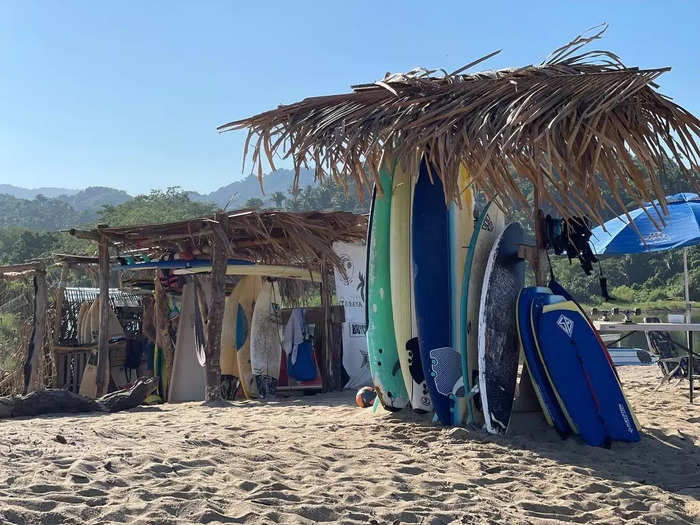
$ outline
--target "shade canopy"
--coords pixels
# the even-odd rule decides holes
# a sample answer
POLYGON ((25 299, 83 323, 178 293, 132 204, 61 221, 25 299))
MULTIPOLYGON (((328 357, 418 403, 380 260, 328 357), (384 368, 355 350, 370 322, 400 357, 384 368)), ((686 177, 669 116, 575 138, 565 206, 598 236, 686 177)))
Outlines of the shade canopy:
POLYGON ((381 81, 353 86, 351 93, 314 97, 220 126, 219 131, 248 129, 246 150, 262 185, 263 161, 273 169, 275 156, 290 159, 296 168, 313 165, 319 178, 330 177, 343 186, 353 178, 361 188, 379 181, 379 172, 387 157, 400 161, 416 177, 421 156, 429 159, 443 183, 447 200, 459 200, 458 175, 461 165, 467 167, 473 184, 490 198, 498 196, 505 202, 529 206, 526 182, 533 184, 543 199, 559 210, 561 216, 586 215, 602 223, 602 211, 613 208, 623 210, 631 199, 638 207, 654 199, 665 199, 659 175, 671 161, 679 165, 691 188, 700 191, 695 170, 700 163, 697 141, 700 119, 658 92, 655 80, 670 67, 647 69, 626 66, 614 52, 596 50, 581 53, 581 48, 600 37, 602 30, 589 37, 581 35, 536 65, 472 73, 465 72, 495 54, 491 53, 455 71, 416 69, 406 73, 387 74, 381 81), (602 190, 607 186, 613 196, 613 203, 602 190))
POLYGON ((595 228, 590 242, 595 255, 614 255, 657 252, 681 248, 700 243, 700 197, 693 193, 680 193, 666 197, 668 213, 664 213, 657 202, 650 202, 643 208, 639 208, 610 220, 595 228))

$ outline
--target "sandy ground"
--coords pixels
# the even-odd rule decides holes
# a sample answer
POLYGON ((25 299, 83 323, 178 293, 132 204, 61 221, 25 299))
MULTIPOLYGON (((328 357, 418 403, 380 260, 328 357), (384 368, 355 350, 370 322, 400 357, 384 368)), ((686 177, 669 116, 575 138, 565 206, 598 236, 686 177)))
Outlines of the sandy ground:
POLYGON ((0 421, 0 523, 313 523, 325 521, 351 523, 520 523, 532 522, 631 523, 700 523, 700 409, 689 407, 686 388, 668 386, 653 392, 660 375, 657 368, 628 367, 620 370, 627 392, 645 432, 641 442, 633 445, 617 443, 609 450, 587 447, 577 438, 561 441, 538 415, 519 415, 513 433, 501 439, 477 430, 435 427, 415 415, 355 408, 352 394, 317 395, 263 405, 255 402, 237 402, 226 408, 206 408, 194 403, 141 409, 110 415, 56 416, 0 421))

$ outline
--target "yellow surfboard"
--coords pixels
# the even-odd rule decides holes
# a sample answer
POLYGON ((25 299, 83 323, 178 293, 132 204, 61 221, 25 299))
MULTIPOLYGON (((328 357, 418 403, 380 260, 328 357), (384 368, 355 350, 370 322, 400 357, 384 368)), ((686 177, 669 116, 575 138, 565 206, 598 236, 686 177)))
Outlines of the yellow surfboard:
MULTIPOLYGON (((450 280, 451 294, 450 298, 451 332, 451 347, 461 355, 466 354, 466 341, 462 341, 461 316, 461 310, 465 264, 474 227, 472 190, 470 186, 470 178, 466 167, 460 166, 458 178, 458 186, 461 207, 455 203, 451 203, 449 208, 450 248, 450 280)), ((467 409, 467 399, 463 396, 456 396, 453 415, 453 424, 458 425, 462 424, 466 421, 467 409)), ((460 380, 456 390, 463 386, 463 379, 460 380)), ((465 396, 469 393, 465 392, 465 396)))
POLYGON ((410 356, 405 344, 413 337, 412 330, 412 289, 410 243, 412 191, 413 184, 411 175, 398 165, 394 172, 392 194, 390 222, 391 226, 390 235, 390 275, 392 308, 397 347, 401 371, 408 396, 414 408, 420 409, 413 398, 414 384, 410 371, 410 356))
POLYGON ((222 324, 221 345, 220 366, 222 375, 229 375, 239 378, 238 362, 236 352, 236 340, 238 308, 238 298, 233 293, 226 299, 222 324))
POLYGON ((236 323, 235 328, 235 342, 238 376, 246 398, 252 399, 257 397, 257 387, 252 372, 250 353, 250 333, 252 318, 255 302, 262 288, 262 278, 258 276, 244 276, 235 287, 229 299, 232 303, 238 306, 235 310, 236 323))

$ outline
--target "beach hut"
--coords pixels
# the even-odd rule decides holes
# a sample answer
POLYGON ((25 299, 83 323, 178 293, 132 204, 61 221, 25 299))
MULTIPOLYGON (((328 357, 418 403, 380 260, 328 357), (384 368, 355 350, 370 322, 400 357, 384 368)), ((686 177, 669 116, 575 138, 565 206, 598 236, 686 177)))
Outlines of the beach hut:
MULTIPOLYGON (((504 206, 521 205, 533 210, 536 217, 542 203, 550 203, 564 218, 585 215, 602 224, 602 210, 627 207, 620 194, 624 191, 638 204, 657 198, 666 207, 660 176, 669 160, 677 162, 691 187, 698 189, 697 171, 700 154, 696 140, 700 126, 698 118, 656 90, 655 80, 671 67, 646 69, 625 66, 619 57, 610 51, 582 51, 583 47, 602 37, 606 25, 590 36, 582 35, 558 49, 537 65, 467 73, 499 52, 490 53, 454 71, 417 69, 404 73, 388 74, 380 81, 352 86, 352 92, 311 98, 219 126, 219 132, 248 129, 245 156, 250 158, 262 184, 263 163, 274 169, 275 155, 291 160, 296 170, 313 164, 320 179, 331 178, 341 185, 354 178, 361 189, 378 184, 381 165, 387 157, 411 167, 409 172, 417 175, 420 158, 425 158, 435 167, 449 201, 459 201, 458 181, 460 165, 468 169, 471 184, 490 198, 498 197, 504 206), (518 182, 527 181, 534 187, 532 203, 522 191, 518 182), (606 202, 599 188, 607 186, 617 202, 606 202)), ((529 252, 541 285, 547 275, 537 252, 529 252)), ((535 220, 538 245, 542 246, 541 221, 535 220)))
MULTIPOLYGON (((443 185, 446 204, 461 204, 464 184, 460 182, 466 170, 469 185, 504 209, 519 207, 532 210, 536 245, 519 244, 518 255, 530 262, 538 285, 546 285, 547 273, 542 207, 549 205, 565 219, 586 216, 601 224, 604 210, 626 211, 630 200, 639 205, 657 198, 662 209, 667 209, 661 179, 668 162, 677 162, 691 189, 697 190, 700 153, 697 142, 700 120, 657 90, 656 79, 671 68, 663 67, 646 69, 626 66, 615 53, 599 50, 585 51, 584 47, 601 38, 608 26, 601 26, 559 48, 539 64, 473 73, 468 72, 499 52, 490 53, 454 71, 418 69, 388 75, 375 82, 354 85, 351 92, 313 97, 219 126, 218 131, 248 130, 243 161, 250 160, 261 184, 264 165, 275 168, 275 157, 290 160, 298 174, 301 167, 315 166, 317 179, 331 179, 344 186, 353 179, 359 188, 369 190, 373 185, 382 196, 382 169, 399 164, 416 182, 421 162, 426 162, 443 185), (608 188, 615 202, 607 201, 601 188, 608 188), (532 196, 524 188, 533 187, 532 196)), ((528 374, 522 374, 519 398, 533 409, 535 405, 528 374)))
MULTIPOLYGON (((97 241, 99 248, 99 277, 100 293, 107 290, 112 269, 127 270, 150 270, 169 267, 173 275, 206 273, 210 275, 209 283, 202 295, 204 300, 194 302, 207 311, 206 335, 201 336, 201 362, 205 363, 205 401, 221 399, 221 381, 220 358, 222 324, 226 291, 226 275, 259 275, 312 280, 319 284, 322 310, 323 340, 321 367, 324 389, 333 390, 340 386, 340 363, 339 346, 334 344, 333 319, 331 304, 332 284, 332 270, 344 272, 343 264, 333 249, 333 242, 363 242, 366 233, 367 217, 346 212, 285 212, 248 209, 218 213, 212 216, 168 223, 117 227, 99 226, 92 230, 71 229, 70 233, 76 237, 97 241), (118 256, 116 265, 112 264, 110 249, 118 256)), ((175 348, 167 331, 167 309, 161 283, 155 279, 156 347, 163 349, 165 368, 172 371, 175 348)), ((108 329, 104 318, 100 316, 97 381, 101 378, 108 359, 107 347, 108 329)), ((104 392, 106 384, 97 384, 97 392, 104 392)))

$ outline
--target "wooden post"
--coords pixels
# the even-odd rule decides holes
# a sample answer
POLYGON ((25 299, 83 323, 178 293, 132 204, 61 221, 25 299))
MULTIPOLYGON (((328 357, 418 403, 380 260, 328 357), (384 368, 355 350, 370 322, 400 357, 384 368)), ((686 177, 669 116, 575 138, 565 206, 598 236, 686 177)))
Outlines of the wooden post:
POLYGON ((108 331, 109 325, 109 295, 110 267, 108 243, 106 238, 102 236, 99 241, 98 249, 99 269, 98 277, 99 285, 99 322, 98 353, 96 377, 96 397, 100 397, 106 393, 109 386, 109 335, 108 331))
POLYGON ((167 400, 174 359, 174 349, 169 331, 168 308, 166 293, 157 275, 154 280, 154 321, 156 333, 155 345, 163 352, 164 358, 164 366, 165 374, 160 394, 164 401, 168 401, 167 400))
POLYGON ((51 351, 52 361, 52 368, 51 387, 58 388, 58 355, 55 349, 60 343, 62 326, 63 308, 65 296, 65 288, 69 273, 69 266, 64 263, 61 267, 60 279, 54 295, 55 307, 54 331, 52 339, 52 347, 51 351))
POLYGON ((332 290, 330 281, 331 275, 328 267, 327 260, 321 261, 321 284, 320 295, 322 310, 322 332, 323 336, 321 373, 323 382, 323 391, 327 392, 339 389, 340 379, 339 369, 340 357, 334 350, 338 347, 335 341, 332 324, 331 306, 332 300, 332 290))
MULTIPOLYGON (((686 335, 687 346, 688 350, 689 389, 689 400, 691 404, 694 402, 694 369, 693 333, 689 331, 686 335)), ((683 252, 684 274, 686 309, 686 322, 690 324, 692 321, 692 303, 690 302, 689 285, 687 256, 688 248, 686 247, 683 252)))
MULTIPOLYGON (((535 186, 534 193, 534 205, 533 217, 535 233, 535 247, 519 245, 519 256, 527 260, 533 268, 535 276, 535 281, 537 286, 546 286, 547 282, 547 254, 545 248, 545 243, 543 217, 542 211, 540 209, 540 195, 539 189, 535 186)), ((518 386, 513 412, 531 412, 540 411, 540 407, 534 389, 530 375, 526 372, 526 368, 524 365, 518 386)))
POLYGON ((222 400, 221 385, 220 353, 221 347, 221 333, 223 321, 225 297, 225 279, 227 264, 227 240, 222 232, 216 232, 213 236, 212 254, 211 289, 207 320, 207 337, 205 350, 206 356, 205 375, 206 379, 205 388, 205 402, 214 402, 222 400))
POLYGON ((34 281, 35 296, 34 301, 34 308, 33 331, 29 346, 28 364, 30 368, 25 367, 25 374, 29 372, 28 377, 25 377, 25 389, 27 393, 42 389, 44 385, 43 379, 45 362, 44 355, 44 347, 46 331, 46 320, 48 297, 46 278, 46 272, 44 268, 35 270, 34 281))

